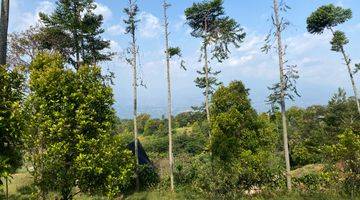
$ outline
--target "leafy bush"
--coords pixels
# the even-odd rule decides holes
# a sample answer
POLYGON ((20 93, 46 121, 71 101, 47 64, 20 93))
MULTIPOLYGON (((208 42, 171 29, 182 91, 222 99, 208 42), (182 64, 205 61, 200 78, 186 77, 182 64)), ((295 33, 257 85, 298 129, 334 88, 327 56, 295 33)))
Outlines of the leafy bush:
POLYGON ((192 134, 180 133, 176 133, 178 134, 174 134, 173 144, 174 144, 173 150, 175 155, 181 154, 184 153, 191 155, 195 155, 200 153, 204 151, 206 142, 207 141, 204 135, 192 134))
POLYGON ((144 135, 166 135, 167 133, 167 124, 165 120, 155 119, 150 119, 146 121, 144 128, 144 135))
POLYGON ((218 172, 227 172, 226 176, 231 176, 230 180, 234 180, 234 190, 248 190, 254 187, 260 187, 273 182, 280 173, 281 168, 278 160, 275 154, 275 142, 277 139, 277 135, 273 126, 265 115, 258 116, 252 107, 248 98, 248 91, 241 82, 237 81, 232 83, 227 87, 222 86, 213 94, 211 112, 212 116, 211 127, 211 140, 210 149, 212 153, 212 158, 213 167, 219 166, 218 172))
POLYGON ((329 185, 333 183, 331 179, 331 178, 333 174, 323 172, 319 172, 317 173, 310 173, 300 177, 296 178, 294 178, 294 182, 297 187, 302 190, 308 192, 312 193, 326 190, 327 188, 328 190, 329 185))
POLYGON ((78 182, 78 186, 81 190, 83 192, 95 195, 96 194, 107 195, 110 199, 128 191, 131 185, 131 181, 133 180, 134 170, 135 163, 131 152, 127 150, 120 136, 104 136, 101 140, 97 141, 94 140, 90 142, 84 141, 79 144, 80 149, 92 149, 80 153, 80 154, 77 158, 76 163, 78 182))
POLYGON ((139 168, 139 179, 141 187, 143 190, 153 187, 157 184, 159 183, 160 179, 159 175, 157 174, 156 170, 152 165, 148 164, 149 165, 141 165, 139 168))
POLYGON ((353 195, 357 196, 360 195, 360 135, 355 133, 351 130, 347 130, 338 136, 338 143, 328 147, 327 152, 329 157, 334 164, 338 163, 342 163, 342 166, 340 170, 344 173, 345 180, 344 181, 344 189, 347 194, 353 195))
POLYGON ((168 137, 166 136, 161 136, 149 135, 151 136, 146 136, 146 139, 142 141, 143 146, 146 152, 149 153, 156 153, 160 154, 163 153, 167 153, 168 149, 168 137))
POLYGON ((206 117, 203 112, 195 111, 191 111, 187 112, 184 112, 179 114, 175 116, 174 120, 176 127, 185 127, 190 125, 196 122, 203 121, 205 118, 206 117))

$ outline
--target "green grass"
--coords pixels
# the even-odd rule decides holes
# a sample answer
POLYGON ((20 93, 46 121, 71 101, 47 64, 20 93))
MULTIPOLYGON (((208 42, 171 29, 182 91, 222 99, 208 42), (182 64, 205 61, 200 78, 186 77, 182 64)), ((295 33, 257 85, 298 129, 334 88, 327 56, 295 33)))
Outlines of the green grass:
POLYGON ((168 191, 144 191, 146 192, 142 192, 136 193, 126 198, 128 200, 170 200, 174 199, 178 200, 185 199, 178 193, 172 193, 168 191))
MULTIPOLYGON (((175 193, 171 193, 168 189, 152 189, 154 190, 145 191, 133 194, 125 198, 128 200, 174 200, 197 199, 202 199, 198 197, 194 198, 190 195, 194 192, 189 189, 178 189, 175 193)), ((32 176, 26 171, 23 170, 18 173, 13 175, 13 179, 9 185, 10 200, 23 200, 30 199, 30 194, 33 190, 30 186, 32 182, 32 176)), ((343 200, 347 199, 336 194, 318 194, 320 193, 307 194, 295 192, 289 193, 281 192, 280 192, 266 196, 255 196, 246 198, 244 199, 265 200, 329 200, 343 200)), ((75 200, 104 200, 107 198, 97 197, 92 197, 81 194, 75 196, 75 200)), ((54 199, 55 194, 50 194, 50 199, 54 199)), ((360 197, 356 198, 351 199, 353 200, 360 200, 360 197)))

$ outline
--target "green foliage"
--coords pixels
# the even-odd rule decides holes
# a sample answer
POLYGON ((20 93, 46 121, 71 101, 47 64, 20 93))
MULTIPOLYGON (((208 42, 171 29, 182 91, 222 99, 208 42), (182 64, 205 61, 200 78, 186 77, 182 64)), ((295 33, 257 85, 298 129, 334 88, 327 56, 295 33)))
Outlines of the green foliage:
MULTIPOLYGON (((140 165, 139 168, 139 180, 141 184, 141 188, 144 190, 155 186, 155 185, 159 183, 160 179, 159 175, 157 173, 155 167, 150 164, 146 164, 148 165, 140 165)), ((133 183, 133 188, 135 187, 135 183, 133 183)))
POLYGON ((203 120, 196 122, 191 126, 193 133, 200 135, 204 135, 207 136, 209 134, 210 130, 210 128, 208 123, 204 118, 203 120))
POLYGON ((279 160, 274 153, 275 145, 273 141, 278 140, 273 127, 265 116, 259 116, 251 106, 248 96, 248 91, 240 81, 230 83, 228 87, 221 86, 214 94, 212 100, 211 113, 213 117, 211 123, 211 142, 209 148, 211 152, 211 157, 203 159, 199 163, 197 178, 194 184, 206 193, 212 198, 237 198, 242 195, 244 191, 255 187, 259 187, 276 182, 276 176, 279 177, 280 169, 278 164, 279 160))
POLYGON ((282 96, 282 92, 284 92, 284 98, 287 99, 294 101, 295 97, 300 97, 300 95, 297 89, 296 85, 297 81, 299 78, 297 67, 297 65, 288 65, 284 70, 284 78, 283 82, 284 86, 279 82, 274 84, 270 87, 267 88, 271 91, 271 93, 268 97, 268 103, 273 105, 276 103, 280 104, 281 102, 282 96))
MULTIPOLYGON (((356 100, 352 97, 347 97, 345 92, 343 89, 339 89, 337 93, 335 93, 326 106, 311 106, 305 109, 296 107, 293 107, 287 110, 286 114, 288 118, 289 143, 290 149, 290 158, 292 166, 299 167, 309 164, 322 163, 326 161, 326 146, 332 145, 338 143, 338 135, 346 130, 350 130, 356 133, 360 131, 360 121, 358 117, 358 113, 356 107, 356 100)), ((274 123, 278 125, 281 124, 281 117, 279 112, 276 112, 273 116, 275 116, 274 123)), ((278 143, 278 148, 280 151, 282 143, 278 143)), ((281 132, 281 127, 279 126, 278 132, 281 132)))
POLYGON ((103 16, 94 14, 94 9, 97 7, 93 0, 80 0, 76 1, 70 0, 57 1, 57 6, 55 10, 52 14, 48 15, 40 12, 40 18, 45 26, 42 31, 42 36, 40 41, 42 48, 59 51, 67 62, 73 65, 77 69, 80 67, 81 63, 79 63, 81 57, 82 64, 95 64, 98 62, 110 60, 113 54, 113 53, 105 50, 110 48, 110 41, 104 40, 100 35, 104 33, 104 29, 101 28, 103 21, 103 16))
POLYGON ((325 5, 320 7, 308 17, 307 22, 307 31, 313 34, 322 34, 325 29, 330 29, 338 25, 343 23, 352 18, 352 11, 349 9, 345 9, 341 7, 337 6, 332 5, 334 4, 328 4, 330 5, 325 5))
POLYGON ((136 19, 136 17, 139 11, 137 4, 131 1, 129 1, 130 3, 129 7, 124 9, 124 13, 128 16, 128 19, 125 19, 124 22, 127 26, 126 25, 125 33, 128 34, 135 35, 135 31, 137 26, 137 23, 140 21, 136 19))
POLYGON ((20 139, 23 123, 21 108, 23 100, 25 85, 24 86, 25 77, 23 73, 20 68, 10 68, 6 66, 0 66, 0 134, 0 179, 5 173, 7 174, 12 172, 18 168, 22 163, 22 158, 20 148, 21 143, 20 139))
POLYGON ((174 154, 177 155, 181 154, 185 154, 193 156, 199 154, 205 150, 205 145, 207 141, 205 134, 201 134, 191 133, 190 134, 184 133, 178 133, 174 135, 174 154))
POLYGON ((165 157, 167 156, 168 148, 168 138, 167 136, 149 135, 145 135, 146 139, 147 140, 142 141, 143 146, 146 152, 152 154, 150 153, 159 155, 160 153, 160 157, 165 157))
MULTIPOLYGON (((176 131, 173 136, 174 145, 173 150, 174 155, 181 155, 185 154, 194 156, 204 151, 206 142, 205 134, 193 132, 188 133, 184 132, 176 131)), ((167 156, 168 150, 168 135, 145 135, 143 143, 145 151, 149 153, 160 155, 160 157, 167 156)))
POLYGON ((324 191, 328 189, 330 185, 334 183, 334 180, 332 180, 333 174, 332 174, 328 172, 319 172, 317 173, 310 173, 300 177, 294 179, 294 182, 296 186, 305 192, 310 193, 315 193, 320 191, 324 191))
POLYGON ((213 69, 209 67, 208 70, 208 81, 206 81, 206 70, 204 66, 202 69, 202 71, 197 71, 197 72, 200 76, 201 77, 197 77, 194 81, 197 87, 205 91, 203 93, 204 97, 206 94, 206 85, 208 84, 209 89, 208 94, 212 95, 216 89, 216 88, 222 84, 222 82, 219 82, 216 76, 220 73, 221 73, 221 71, 217 71, 213 72, 212 70, 213 69))
POLYGON ((176 115, 174 119, 176 127, 185 127, 190 125, 196 122, 199 122, 205 119, 206 116, 202 112, 198 111, 189 111, 187 112, 183 112, 176 115))
POLYGON ((353 73, 356 74, 359 72, 360 68, 360 63, 356 63, 358 64, 355 64, 355 71, 354 69, 353 73))
MULTIPOLYGON (((289 141, 291 158, 291 163, 294 167, 321 162, 323 161, 323 154, 322 149, 327 142, 328 144, 328 138, 326 130, 326 125, 323 119, 326 113, 326 108, 321 106, 312 106, 305 109, 294 107, 290 108, 286 113, 288 118, 289 141)), ((278 115, 278 122, 279 124, 281 119, 278 115)))
POLYGON ((78 185, 82 192, 88 193, 93 195, 98 194, 105 195, 110 198, 116 197, 123 193, 128 191, 131 185, 133 178, 134 167, 135 165, 132 154, 129 150, 125 150, 126 144, 124 144, 122 137, 118 135, 116 136, 111 136, 107 134, 98 139, 94 139, 87 141, 82 138, 77 146, 80 150, 80 153, 75 162, 77 171, 78 185))
POLYGON ((174 57, 172 56, 177 56, 181 57, 182 56, 181 51, 182 50, 178 47, 170 47, 168 50, 170 58, 174 57))
POLYGON ((263 192, 270 188, 278 188, 281 183, 283 178, 280 174, 280 169, 278 169, 279 164, 279 160, 273 157, 269 159, 264 157, 269 156, 264 154, 263 156, 257 155, 259 160, 264 159, 272 160, 273 163, 267 163, 265 167, 261 162, 251 159, 253 163, 248 163, 244 164, 238 163, 230 168, 222 166, 222 163, 212 161, 214 160, 208 154, 200 154, 189 159, 188 163, 183 162, 177 166, 176 174, 178 174, 178 182, 184 184, 190 184, 192 189, 200 196, 204 199, 242 199, 246 196, 245 193, 252 189, 262 188, 263 192), (258 182, 254 183, 255 177, 258 178, 258 182))
MULTIPOLYGON (((137 123, 138 133, 143 134, 144 134, 145 128, 145 126, 148 120, 150 120, 151 116, 148 114, 141 114, 137 116, 137 123)), ((128 130, 133 130, 131 129, 130 129, 128 130)))
POLYGON ((106 78, 101 73, 101 69, 97 67, 81 66, 77 72, 67 69, 64 62, 59 55, 42 54, 34 59, 30 67, 30 91, 25 105, 26 121, 27 125, 24 137, 25 151, 34 168, 33 174, 35 179, 35 185, 43 192, 58 191, 64 199, 73 198, 72 189, 76 186, 92 193, 97 188, 106 187, 109 192, 118 191, 118 187, 122 186, 128 180, 132 165, 130 155, 119 146, 119 142, 111 134, 114 127, 115 113, 112 107, 114 101, 112 91, 106 78), (89 177, 94 178, 96 182, 87 180, 89 177))
POLYGON ((192 29, 191 35, 196 38, 202 38, 204 41, 204 46, 203 48, 209 44, 213 44, 213 49, 211 50, 213 54, 213 58, 215 58, 220 62, 228 58, 228 54, 230 53, 229 47, 232 43, 237 49, 243 41, 246 35, 243 30, 237 22, 229 17, 225 15, 223 4, 223 0, 208 0, 198 3, 193 3, 193 5, 185 10, 185 14, 187 23, 192 29))
POLYGON ((167 133, 167 125, 166 120, 154 119, 150 119, 145 123, 144 130, 144 135, 153 135, 151 134, 160 135, 166 135, 167 133))
POLYGON ((327 131, 328 137, 332 143, 337 142, 337 135, 345 130, 349 129, 355 132, 359 132, 360 128, 360 121, 358 118, 358 113, 356 107, 356 100, 352 97, 347 97, 346 93, 343 89, 339 88, 338 92, 333 95, 328 104, 328 110, 325 116, 324 120, 327 126, 327 131))
POLYGON ((250 101, 248 98, 248 91, 241 82, 237 81, 238 82, 233 82, 227 87, 222 86, 217 90, 212 99, 212 105, 211 110, 213 118, 211 125, 211 133, 212 135, 210 148, 214 157, 218 157, 222 160, 229 161, 234 157, 248 150, 255 153, 262 148, 272 148, 272 141, 276 138, 275 135, 274 128, 270 126, 266 120, 258 118, 258 117, 255 111, 251 106, 250 101))
POLYGON ((328 153, 329 157, 333 163, 339 162, 343 163, 343 169, 342 169, 345 174, 344 187, 345 191, 352 196, 356 195, 360 195, 360 187, 359 189, 360 183, 360 135, 351 131, 352 130, 347 130, 338 136, 338 143, 328 147, 328 153))
POLYGON ((340 31, 336 31, 334 34, 332 41, 330 42, 332 46, 331 50, 337 52, 341 52, 344 45, 346 45, 349 41, 346 36, 344 32, 340 31))

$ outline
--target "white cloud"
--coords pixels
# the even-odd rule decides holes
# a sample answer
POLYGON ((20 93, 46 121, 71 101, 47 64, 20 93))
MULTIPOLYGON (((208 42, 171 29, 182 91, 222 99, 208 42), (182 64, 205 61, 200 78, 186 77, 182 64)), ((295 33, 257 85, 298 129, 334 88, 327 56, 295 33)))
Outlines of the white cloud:
POLYGON ((140 34, 142 37, 147 38, 151 38, 158 37, 161 33, 161 24, 159 18, 150 13, 144 12, 143 11, 140 15, 141 25, 139 26, 140 34))
POLYGON ((100 3, 95 3, 96 7, 96 10, 95 8, 94 13, 98 15, 102 15, 104 17, 104 21, 105 21, 109 20, 112 16, 112 12, 110 8, 105 5, 104 5, 100 3))
POLYGON ((344 7, 344 4, 342 0, 338 0, 340 1, 337 1, 335 5, 337 6, 344 7))
POLYGON ((236 66, 243 65, 254 59, 254 55, 245 55, 247 56, 243 56, 239 58, 230 58, 228 62, 229 65, 232 66, 236 66))
POLYGON ((55 4, 53 2, 45 0, 43 1, 38 2, 34 11, 32 12, 23 12, 24 8, 22 6, 27 4, 25 3, 28 3, 23 0, 14 0, 10 3, 11 8, 10 12, 15 14, 11 14, 10 21, 10 27, 12 30, 19 31, 24 30, 33 25, 34 25, 39 22, 40 18, 39 17, 39 12, 43 13, 48 14, 52 12, 55 8, 55 4))
POLYGON ((186 22, 186 17, 185 15, 181 15, 180 17, 179 15, 179 19, 174 25, 175 30, 177 31, 181 30, 184 26, 186 22))
MULTIPOLYGON (((285 41, 288 47, 288 51, 292 53, 293 54, 302 54, 314 49, 318 47, 328 45, 331 38, 331 34, 328 32, 323 33, 325 34, 319 35, 313 35, 308 33, 304 33, 302 34, 287 38, 285 41)), ((328 48, 330 48, 329 45, 328 48)))
POLYGON ((110 26, 107 30, 106 28, 106 32, 113 36, 116 36, 124 34, 125 30, 123 26, 118 24, 116 25, 114 25, 110 26))
POLYGON ((122 49, 118 42, 113 40, 110 40, 110 49, 115 52, 121 52, 122 50, 122 49))
POLYGON ((265 36, 261 36, 253 34, 246 37, 244 42, 241 46, 241 47, 237 49, 237 50, 241 52, 245 52, 252 51, 250 52, 256 51, 260 51, 261 47, 265 44, 265 36))

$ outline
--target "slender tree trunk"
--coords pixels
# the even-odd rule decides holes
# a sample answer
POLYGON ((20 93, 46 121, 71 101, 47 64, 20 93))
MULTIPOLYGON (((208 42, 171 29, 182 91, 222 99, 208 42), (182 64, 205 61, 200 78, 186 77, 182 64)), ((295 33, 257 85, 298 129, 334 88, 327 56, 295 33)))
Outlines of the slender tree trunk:
POLYGON ((209 73, 208 60, 207 43, 208 42, 204 41, 204 57, 205 65, 204 63, 205 73, 205 79, 206 83, 205 94, 205 105, 207 120, 210 127, 211 120, 210 118, 209 101, 209 73))
MULTIPOLYGON (((351 70, 351 66, 350 65, 351 61, 347 55, 346 54, 343 46, 341 46, 341 53, 345 62, 345 64, 347 67, 347 68, 351 82, 355 98, 358 111, 359 115, 360 113, 360 107, 358 91, 354 80, 353 73, 351 70)), ((334 37, 335 35, 335 33, 333 29, 331 28, 329 28, 333 35, 334 37)))
POLYGON ((5 178, 6 190, 6 199, 8 200, 9 198, 8 185, 8 177, 5 178))
POLYGON ((136 191, 139 191, 140 184, 139 179, 139 165, 138 146, 138 136, 137 117, 137 70, 137 52, 136 39, 135 30, 132 35, 132 45, 133 63, 132 61, 133 69, 133 114, 134 134, 134 138, 136 165, 135 173, 136 177, 136 191))
POLYGON ((359 115, 360 113, 360 107, 358 95, 358 91, 354 80, 353 73, 351 70, 351 66, 350 65, 351 61, 350 60, 346 54, 343 47, 341 47, 341 52, 345 61, 351 82, 354 94, 357 107, 359 115))
POLYGON ((173 168, 174 160, 173 156, 172 131, 172 100, 171 87, 170 66, 169 42, 168 21, 167 13, 167 9, 170 5, 164 0, 164 5, 163 3, 164 11, 164 19, 165 39, 165 46, 166 62, 167 82, 167 90, 168 98, 167 96, 168 106, 168 126, 169 146, 169 163, 170 183, 171 191, 174 191, 174 183, 173 168))
POLYGON ((283 134, 284 152, 286 167, 286 173, 287 187, 290 192, 292 187, 291 182, 290 168, 289 149, 288 142, 287 121, 286 115, 285 96, 285 90, 284 69, 284 57, 283 59, 284 53, 282 43, 281 33, 282 29, 282 25, 279 18, 279 13, 278 0, 274 0, 274 10, 275 18, 276 32, 278 51, 279 62, 280 78, 280 91, 281 89, 280 100, 281 112, 282 120, 283 134))
MULTIPOLYGON (((80 66, 80 51, 81 51, 80 47, 79 36, 78 29, 75 29, 73 32, 74 36, 75 52, 76 62, 75 66, 76 70, 78 70, 80 66)), ((78 3, 74 2, 74 9, 75 19, 76 27, 79 27, 79 20, 80 14, 78 9, 77 4, 78 3)))
POLYGON ((360 107, 358 95, 358 91, 355 83, 352 71, 351 72, 350 60, 346 55, 344 50, 342 46, 341 51, 343 56, 347 67, 351 82, 355 98, 358 111, 359 115, 360 113, 360 107))
POLYGON ((0 65, 4 65, 6 64, 7 50, 7 43, 8 31, 9 13, 9 0, 2 0, 1 3, 1 8, 0 35, 0 65))

